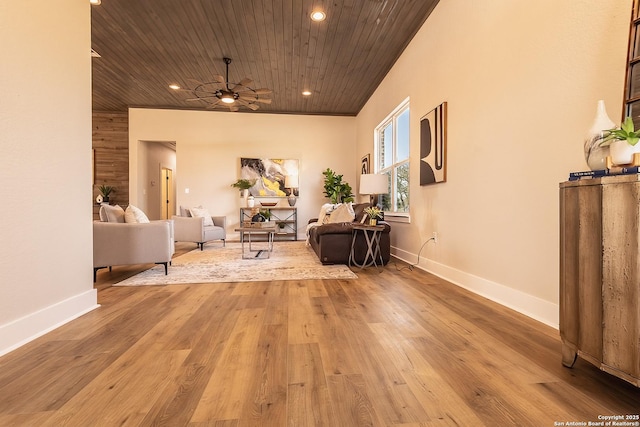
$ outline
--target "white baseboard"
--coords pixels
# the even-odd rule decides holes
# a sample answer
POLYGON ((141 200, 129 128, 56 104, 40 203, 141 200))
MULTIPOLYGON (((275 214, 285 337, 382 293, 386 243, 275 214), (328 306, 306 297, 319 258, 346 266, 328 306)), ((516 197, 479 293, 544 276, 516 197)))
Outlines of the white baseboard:
POLYGON ((0 356, 10 352, 27 343, 99 307, 97 303, 97 291, 92 289, 72 297, 0 326, 0 356))
MULTIPOLYGON (((512 288, 453 268, 426 258, 422 257, 416 267, 435 275, 454 284, 521 313, 556 329, 559 329, 559 305, 512 288)), ((411 264, 415 263, 417 255, 392 247, 392 256, 411 264)))

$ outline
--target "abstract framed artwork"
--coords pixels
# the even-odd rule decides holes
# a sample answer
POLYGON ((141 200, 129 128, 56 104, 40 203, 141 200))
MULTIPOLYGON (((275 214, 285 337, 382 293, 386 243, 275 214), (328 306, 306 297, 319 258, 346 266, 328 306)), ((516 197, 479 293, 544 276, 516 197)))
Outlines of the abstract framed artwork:
POLYGON ((361 174, 369 174, 370 172, 370 154, 367 154, 361 158, 361 174))
POLYGON ((299 188, 289 189, 285 188, 285 180, 287 176, 291 177, 295 176, 296 180, 299 173, 299 161, 296 159, 271 159, 249 158, 241 158, 241 179, 255 180, 254 186, 248 190, 251 196, 258 197, 287 197, 292 189, 295 195, 299 197, 299 188))
POLYGON ((446 181, 446 166, 447 104, 445 101, 420 119, 420 185, 427 185, 446 181))

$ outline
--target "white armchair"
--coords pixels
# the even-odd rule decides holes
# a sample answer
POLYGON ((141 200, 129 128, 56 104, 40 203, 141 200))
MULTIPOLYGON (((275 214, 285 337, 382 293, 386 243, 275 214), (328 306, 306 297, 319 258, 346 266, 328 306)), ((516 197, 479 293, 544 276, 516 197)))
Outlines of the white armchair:
POLYGON ((147 264, 152 263, 165 265, 165 274, 169 273, 168 268, 175 250, 173 220, 160 220, 147 223, 93 222, 93 251, 94 283, 96 279, 96 274, 99 269, 109 267, 110 270, 113 265, 147 264))
POLYGON ((222 240, 223 246, 226 245, 226 216, 211 216, 214 224, 205 226, 205 217, 171 216, 174 222, 175 232, 175 241, 180 242, 194 242, 203 250, 204 243, 215 240, 222 240))

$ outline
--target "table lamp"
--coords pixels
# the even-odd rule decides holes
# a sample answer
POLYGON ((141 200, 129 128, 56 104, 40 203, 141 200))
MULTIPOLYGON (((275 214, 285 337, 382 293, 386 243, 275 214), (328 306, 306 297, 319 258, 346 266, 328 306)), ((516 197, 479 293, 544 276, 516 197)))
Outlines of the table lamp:
POLYGON ((370 195, 370 201, 372 206, 378 206, 378 194, 387 194, 389 191, 389 178, 387 174, 362 174, 360 178, 360 194, 366 195, 370 195))
POLYGON ((288 197, 288 202, 290 206, 294 206, 296 202, 295 194, 295 190, 298 186, 298 175, 286 175, 285 177, 285 181, 284 185, 285 189, 288 188, 290 189, 290 194, 288 197))

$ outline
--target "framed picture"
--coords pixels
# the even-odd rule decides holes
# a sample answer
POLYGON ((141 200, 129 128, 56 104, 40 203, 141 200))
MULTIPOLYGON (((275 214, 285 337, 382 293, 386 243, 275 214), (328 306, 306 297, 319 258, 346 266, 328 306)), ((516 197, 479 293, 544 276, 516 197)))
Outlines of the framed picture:
POLYGON ((287 191, 293 191, 295 196, 299 196, 299 188, 286 189, 285 184, 286 177, 296 177, 292 181, 298 182, 299 167, 299 163, 297 159, 270 159, 248 158, 241 158, 241 179, 255 180, 254 186, 248 190, 251 196, 258 197, 288 197, 287 191))
POLYGON ((369 174, 370 172, 370 154, 367 154, 362 158, 361 163, 361 174, 369 174))
POLYGON ((447 104, 445 101, 420 119, 420 185, 427 185, 446 181, 446 157, 447 113, 447 104))

